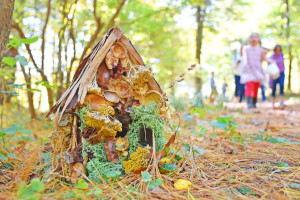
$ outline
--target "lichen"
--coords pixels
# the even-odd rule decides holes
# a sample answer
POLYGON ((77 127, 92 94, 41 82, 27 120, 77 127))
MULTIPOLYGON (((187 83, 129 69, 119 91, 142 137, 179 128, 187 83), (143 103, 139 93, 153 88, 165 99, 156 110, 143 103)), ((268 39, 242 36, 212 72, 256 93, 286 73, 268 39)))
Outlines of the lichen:
POLYGON ((114 112, 113 107, 104 105, 99 108, 99 111, 90 111, 86 112, 85 121, 85 122, 87 126, 96 128, 98 132, 98 134, 104 137, 108 136, 112 136, 115 137, 117 132, 121 132, 122 130, 122 125, 120 121, 111 117, 111 115, 115 113, 114 112))
POLYGON ((129 154, 130 154, 136 151, 139 141, 139 128, 141 127, 145 127, 151 129, 153 129, 155 137, 155 139, 156 151, 160 151, 163 148, 167 141, 164 135, 166 131, 165 127, 166 123, 163 119, 161 119, 159 114, 158 113, 159 106, 155 103, 154 102, 147 105, 143 105, 139 107, 134 106, 133 108, 133 112, 131 115, 132 120, 133 120, 132 124, 129 125, 129 130, 127 134, 127 135, 129 142, 129 154))
POLYGON ((90 111, 91 109, 91 108, 90 104, 82 108, 77 112, 75 113, 78 115, 80 122, 80 128, 79 126, 80 131, 84 131, 82 130, 87 126, 85 120, 86 112, 90 111))
POLYGON ((130 155, 130 159, 128 161, 124 160, 123 163, 124 168, 126 173, 133 172, 138 170, 143 167, 147 167, 147 166, 149 159, 147 159, 148 151, 147 153, 147 148, 144 148, 138 147, 136 151, 130 155))
POLYGON ((101 182, 101 178, 99 177, 99 173, 101 177, 102 176, 106 173, 110 171, 120 171, 122 175, 123 173, 124 175, 124 169, 122 163, 122 162, 124 158, 120 158, 120 160, 116 163, 109 162, 107 159, 106 153, 104 148, 104 144, 105 140, 100 143, 96 144, 91 144, 87 142, 83 143, 82 154, 84 156, 88 156, 89 152, 90 153, 92 154, 94 158, 89 160, 89 161, 86 166, 87 171, 88 173, 88 177, 93 180, 97 182, 101 182))

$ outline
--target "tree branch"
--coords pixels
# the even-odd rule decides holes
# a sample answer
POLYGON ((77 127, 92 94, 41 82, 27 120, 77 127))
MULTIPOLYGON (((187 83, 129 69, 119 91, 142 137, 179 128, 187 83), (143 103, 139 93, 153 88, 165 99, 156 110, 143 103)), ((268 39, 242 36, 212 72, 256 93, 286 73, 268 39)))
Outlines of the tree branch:
POLYGON ((51 7, 51 0, 48 0, 47 7, 47 11, 46 20, 42 30, 42 44, 41 48, 42 52, 42 62, 41 67, 42 71, 44 69, 44 65, 45 51, 45 34, 49 19, 50 15, 51 7))
POLYGON ((94 0, 93 3, 93 15, 97 25, 97 27, 95 31, 91 37, 90 41, 89 41, 84 49, 80 58, 80 62, 82 61, 89 48, 90 48, 96 39, 101 30, 103 26, 103 23, 101 23, 101 20, 99 16, 97 16, 97 0, 94 0))

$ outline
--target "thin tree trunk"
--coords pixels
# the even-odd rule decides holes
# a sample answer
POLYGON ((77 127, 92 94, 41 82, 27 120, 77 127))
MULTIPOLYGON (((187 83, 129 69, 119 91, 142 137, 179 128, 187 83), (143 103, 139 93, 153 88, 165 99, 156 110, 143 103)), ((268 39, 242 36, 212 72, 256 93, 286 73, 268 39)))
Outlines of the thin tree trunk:
POLYGON ((14 0, 1 0, 0 3, 0 64, 1 66, 3 56, 6 49, 6 45, 8 41, 10 32, 11 31, 12 21, 13 12, 14 6, 14 0))
MULTIPOLYGON (((205 8, 198 5, 196 8, 197 9, 196 14, 197 31, 196 34, 196 59, 199 65, 200 64, 201 64, 202 43, 203 39, 203 27, 205 16, 205 8)), ((200 73, 196 73, 195 81, 196 87, 196 93, 198 93, 201 91, 202 85, 202 81, 200 73)))
POLYGON ((26 85, 28 102, 30 115, 31 115, 31 119, 35 119, 37 118, 34 106, 33 95, 34 95, 32 91, 30 90, 32 89, 31 86, 31 78, 30 67, 29 70, 28 74, 26 73, 25 68, 24 66, 20 65, 21 67, 22 72, 25 80, 27 84, 26 85))
MULTIPOLYGON (((25 44, 27 51, 32 62, 35 68, 41 75, 42 81, 43 81, 48 84, 49 84, 48 78, 47 77, 44 72, 44 70, 40 69, 37 64, 34 58, 30 48, 29 44, 25 44)), ((19 25, 19 24, 14 21, 13 22, 13 28, 18 31, 19 35, 20 38, 24 39, 26 38, 24 33, 19 25)), ((47 86, 48 101, 50 109, 52 106, 53 108, 53 96, 52 89, 48 87, 47 86)))
POLYGON ((289 0, 285 0, 286 8, 286 38, 288 46, 289 65, 288 68, 289 73, 288 76, 288 90, 291 90, 291 81, 292 65, 293 58, 292 51, 292 44, 290 42, 290 9, 289 0))

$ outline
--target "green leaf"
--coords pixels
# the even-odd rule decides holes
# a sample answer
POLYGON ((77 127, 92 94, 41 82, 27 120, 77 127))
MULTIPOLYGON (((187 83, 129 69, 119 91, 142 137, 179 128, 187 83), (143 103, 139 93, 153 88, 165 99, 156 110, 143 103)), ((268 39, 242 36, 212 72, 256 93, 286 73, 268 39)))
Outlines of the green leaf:
POLYGON ((289 165, 287 163, 281 162, 280 163, 277 167, 289 167, 289 165))
POLYGON ((30 44, 36 42, 39 38, 40 37, 36 36, 32 38, 21 39, 20 42, 26 44, 30 44))
POLYGON ((252 193, 251 192, 251 187, 249 187, 247 188, 242 185, 240 185, 239 191, 244 195, 252 193))
POLYGON ((107 180, 111 180, 109 179, 114 180, 119 180, 121 175, 122 175, 120 171, 114 170, 113 171, 109 171, 104 173, 103 176, 104 179, 107 180))
POLYGON ((262 141, 263 139, 263 135, 259 135, 255 137, 254 140, 262 141))
POLYGON ((203 155, 205 153, 205 149, 203 147, 199 147, 195 145, 193 145, 193 151, 199 154, 199 155, 203 155))
POLYGON ((17 156, 13 154, 10 153, 6 154, 13 158, 17 158, 17 156))
POLYGON ((5 155, 0 155, 0 160, 8 160, 8 157, 4 156, 5 155))
POLYGON ((51 158, 51 153, 45 153, 41 155, 41 157, 42 159, 51 158))
POLYGON ((200 117, 200 118, 204 118, 205 117, 205 113, 204 109, 203 109, 199 107, 195 108, 190 111, 192 115, 193 114, 198 113, 200 117))
POLYGON ((17 125, 14 124, 9 127, 2 129, 1 132, 5 132, 5 134, 9 135, 13 135, 18 131, 20 127, 17 125))
POLYGON ((81 179, 79 179, 77 183, 75 185, 76 188, 85 189, 87 189, 88 188, 88 184, 85 180, 81 179))
POLYGON ((209 123, 210 125, 219 129, 225 129, 227 127, 227 123, 220 122, 216 121, 213 121, 209 123))
POLYGON ((162 170, 173 171, 175 170, 177 166, 174 164, 170 163, 166 163, 162 165, 161 168, 162 170))
POLYGON ((15 66, 15 65, 17 61, 17 59, 13 57, 3 57, 2 62, 12 67, 15 66))
POLYGON ((269 136, 265 138, 265 141, 272 143, 278 143, 278 140, 277 139, 272 137, 273 136, 269 136))
POLYGON ((160 186, 163 182, 164 181, 160 178, 159 178, 155 181, 151 181, 149 185, 149 189, 151 190, 158 186, 160 186))
POLYGON ((102 190, 101 189, 97 189, 95 190, 90 190, 87 194, 87 196, 93 195, 97 197, 100 197, 101 193, 102 195, 102 190))
POLYGON ((233 117, 231 116, 223 115, 225 116, 219 116, 217 117, 217 121, 221 123, 224 123, 228 124, 230 122, 233 117))
POLYGON ((291 183, 290 187, 296 189, 300 189, 300 184, 296 183, 291 183))
POLYGON ((16 57, 21 65, 24 66, 28 65, 28 63, 27 59, 23 56, 17 55, 16 57))
POLYGON ((142 171, 141 174, 143 178, 143 182, 150 182, 151 181, 153 176, 147 171, 142 171))
POLYGON ((32 131, 29 129, 23 127, 18 130, 23 133, 25 135, 29 136, 33 135, 32 131))
POLYGON ((43 183, 38 179, 40 178, 33 178, 30 183, 30 189, 35 192, 38 192, 44 189, 45 186, 44 183, 43 183))
POLYGON ((30 189, 27 188, 27 186, 26 182, 21 182, 18 187, 17 193, 18 199, 28 199, 34 195, 36 193, 30 189))
POLYGON ((10 40, 7 45, 9 47, 18 47, 22 45, 21 41, 22 40, 18 38, 14 38, 10 40))
POLYGON ((163 180, 160 178, 159 177, 156 181, 156 185, 159 186, 163 183, 163 180))

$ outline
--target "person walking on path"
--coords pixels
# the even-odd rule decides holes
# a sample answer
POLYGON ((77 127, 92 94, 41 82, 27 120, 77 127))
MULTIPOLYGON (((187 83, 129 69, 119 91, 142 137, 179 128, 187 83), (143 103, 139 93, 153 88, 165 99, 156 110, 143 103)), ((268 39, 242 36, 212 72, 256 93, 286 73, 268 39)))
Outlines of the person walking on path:
POLYGON ((266 78, 264 71, 262 67, 262 62, 263 60, 271 64, 271 60, 267 58, 263 48, 258 45, 260 40, 260 37, 258 33, 251 33, 248 40, 250 44, 243 48, 243 61, 241 79, 241 83, 245 83, 246 87, 245 94, 247 101, 248 108, 256 108, 257 99, 257 95, 260 84, 262 84, 265 82, 266 78))
POLYGON ((211 90, 210 99, 210 103, 214 103, 216 99, 217 93, 215 81, 215 76, 214 72, 211 72, 210 83, 211 90))
POLYGON ((242 70, 242 59, 243 45, 241 45, 239 53, 236 55, 234 64, 233 65, 234 70, 235 84, 235 97, 239 102, 243 102, 242 101, 244 97, 245 89, 245 85, 240 83, 240 79, 242 70))
POLYGON ((279 84, 280 92, 280 107, 285 107, 284 100, 284 82, 285 76, 284 71, 285 69, 284 64, 284 60, 282 51, 282 47, 280 45, 276 45, 274 48, 274 53, 270 58, 274 61, 275 61, 279 69, 280 73, 280 77, 274 80, 273 79, 272 88, 272 95, 271 93, 272 99, 272 107, 275 108, 275 101, 277 84, 279 84))

